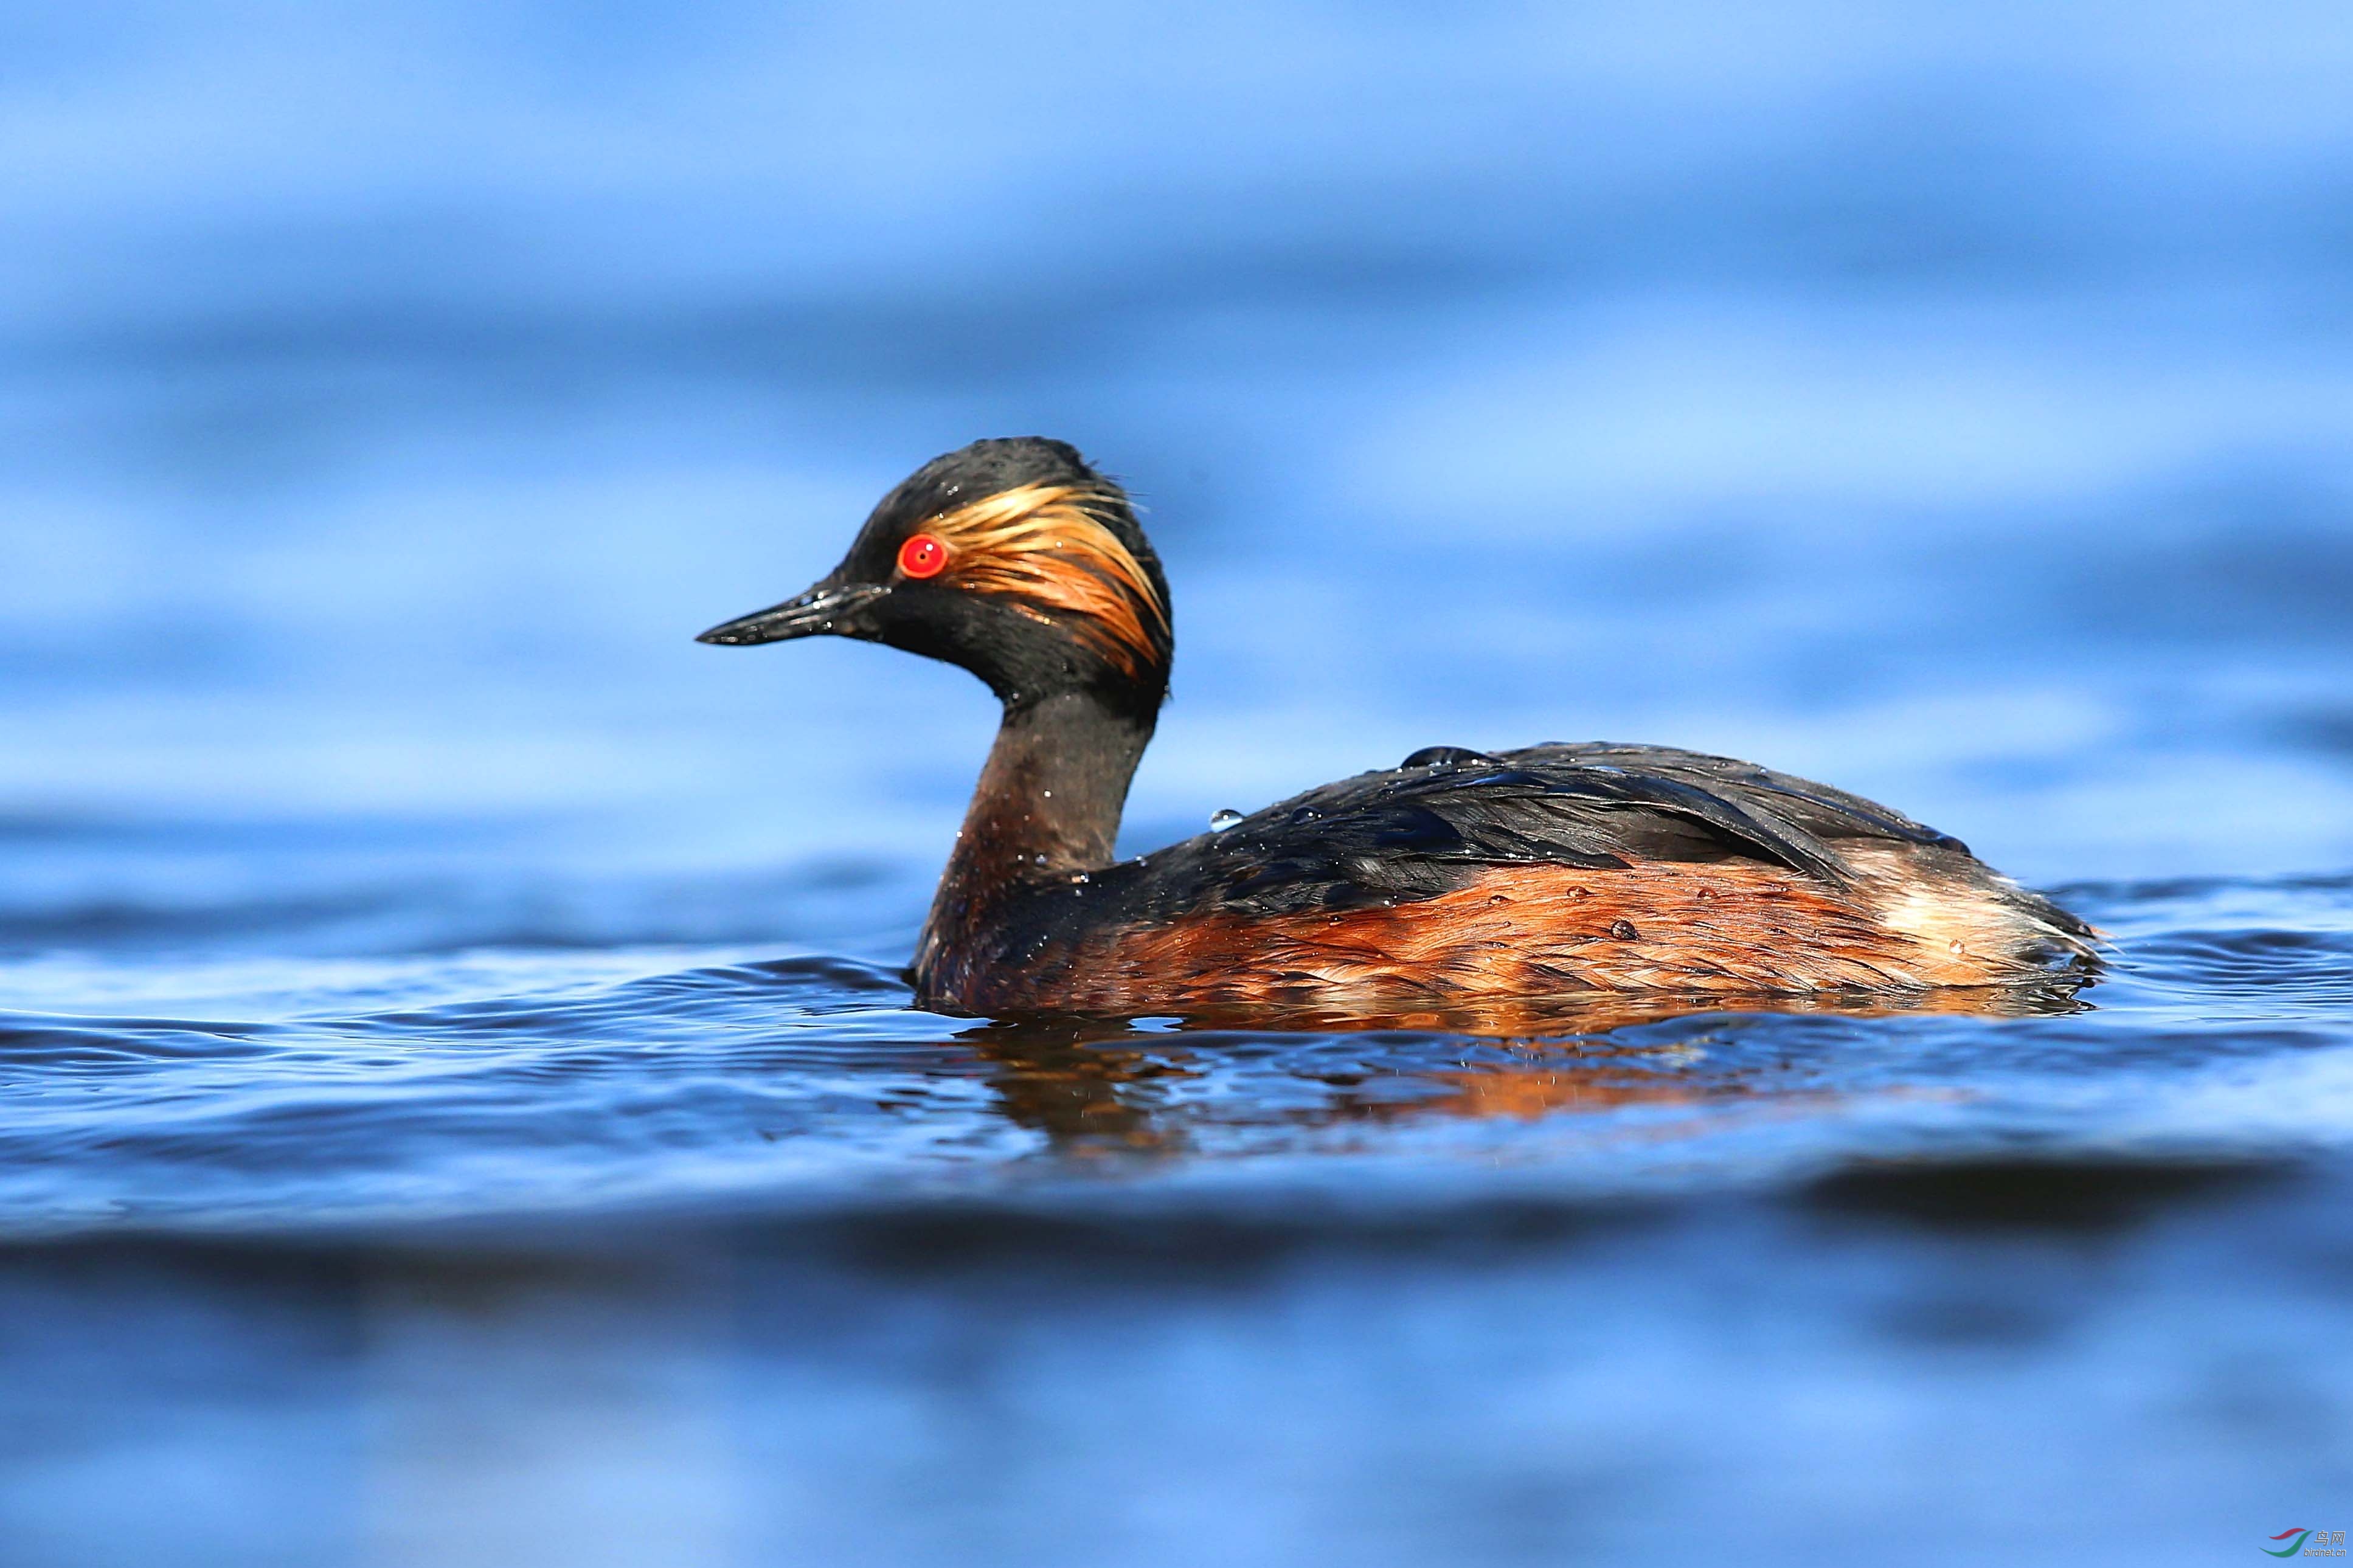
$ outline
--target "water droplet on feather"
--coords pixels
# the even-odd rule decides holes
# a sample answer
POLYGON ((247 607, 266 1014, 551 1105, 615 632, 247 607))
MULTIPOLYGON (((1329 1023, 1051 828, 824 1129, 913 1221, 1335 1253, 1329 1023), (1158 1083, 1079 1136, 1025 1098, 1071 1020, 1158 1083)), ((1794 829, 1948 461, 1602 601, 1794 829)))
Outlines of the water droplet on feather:
POLYGON ((1244 820, 1244 814, 1231 808, 1225 808, 1215 812, 1209 819, 1209 827, 1214 832, 1222 832, 1236 826, 1244 820))
POLYGON ((1468 748, 1450 745, 1440 745, 1422 748, 1409 754, 1399 765, 1399 769, 1452 766, 1470 764, 1495 764, 1500 761, 1492 755, 1468 748))

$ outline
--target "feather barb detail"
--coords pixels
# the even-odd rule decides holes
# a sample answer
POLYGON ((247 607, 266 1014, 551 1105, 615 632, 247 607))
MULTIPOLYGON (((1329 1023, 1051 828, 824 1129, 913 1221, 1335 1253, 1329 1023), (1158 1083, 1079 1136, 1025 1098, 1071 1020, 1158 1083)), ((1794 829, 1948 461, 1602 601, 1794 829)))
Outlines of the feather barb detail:
POLYGON ((939 515, 924 525, 948 545, 952 559, 946 574, 965 588, 1025 601, 1028 612, 1058 611, 1073 616, 1079 637, 1131 678, 1165 660, 1169 631, 1167 610, 1149 574, 1102 518, 1109 498, 1085 487, 1031 484, 1003 490, 939 515))

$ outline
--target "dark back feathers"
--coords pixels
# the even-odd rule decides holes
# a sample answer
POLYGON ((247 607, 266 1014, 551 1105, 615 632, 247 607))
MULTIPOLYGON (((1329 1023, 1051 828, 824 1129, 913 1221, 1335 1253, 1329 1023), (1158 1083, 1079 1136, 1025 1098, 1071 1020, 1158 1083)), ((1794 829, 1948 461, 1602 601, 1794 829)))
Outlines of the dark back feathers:
POLYGON ((1958 841, 1867 800, 1750 763, 1667 748, 1588 743, 1540 745, 1493 755, 1452 747, 1427 748, 1396 769, 1369 773, 1312 790, 1259 812, 1224 831, 1194 837, 1104 874, 1141 920, 1215 909, 1251 916, 1399 902, 1442 894, 1478 867, 1541 862, 1616 869, 1639 861, 1756 861, 1831 885, 1851 884, 1856 874, 1839 854, 1841 843, 1865 839, 1967 850, 1958 841))

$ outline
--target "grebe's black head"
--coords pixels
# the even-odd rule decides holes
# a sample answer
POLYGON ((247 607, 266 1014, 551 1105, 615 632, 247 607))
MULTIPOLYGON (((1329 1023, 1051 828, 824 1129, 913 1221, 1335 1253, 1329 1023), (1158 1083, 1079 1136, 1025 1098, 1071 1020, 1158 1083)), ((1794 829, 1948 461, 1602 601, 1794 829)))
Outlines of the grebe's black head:
POLYGON ((1164 574, 1124 492, 1063 442, 1037 437, 982 440, 926 463, 881 500, 837 569, 794 599, 705 631, 698 641, 738 646, 828 634, 880 642, 970 668, 1011 707, 1072 690, 1092 690, 1120 710, 1148 721, 1165 697, 1173 644, 1164 574))

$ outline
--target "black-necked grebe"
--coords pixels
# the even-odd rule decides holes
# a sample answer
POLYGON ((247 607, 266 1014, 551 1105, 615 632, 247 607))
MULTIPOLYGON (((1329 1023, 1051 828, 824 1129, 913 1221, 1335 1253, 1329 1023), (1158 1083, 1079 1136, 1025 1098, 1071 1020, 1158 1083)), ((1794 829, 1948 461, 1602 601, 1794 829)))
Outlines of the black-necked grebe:
POLYGON ((1381 1005, 1602 991, 1733 997, 1999 986, 2091 971, 2092 928, 1982 865, 1957 840, 1859 797, 1744 763, 1662 747, 1550 743, 1492 754, 1448 746, 1301 795, 1218 830, 1123 863, 1113 858, 1122 805, 1166 692, 1173 642, 1164 573, 1122 489, 1058 440, 984 439, 927 463, 881 500, 838 569, 795 599, 702 633, 705 643, 754 644, 825 634, 877 641, 969 668, 1002 700, 1004 719, 922 933, 912 976, 923 1003, 978 1014, 1224 1012, 1258 1006, 1381 1005))

